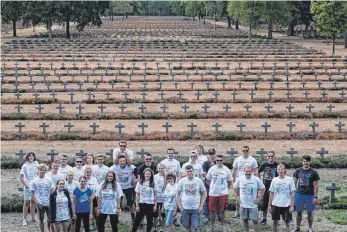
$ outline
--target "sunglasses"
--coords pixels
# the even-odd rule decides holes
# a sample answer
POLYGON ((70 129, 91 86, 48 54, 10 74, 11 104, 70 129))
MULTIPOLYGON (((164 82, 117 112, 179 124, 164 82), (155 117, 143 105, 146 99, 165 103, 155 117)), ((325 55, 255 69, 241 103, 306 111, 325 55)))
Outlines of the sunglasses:
POLYGON ((147 161, 151 161, 153 159, 144 159, 147 161))
POLYGON ((223 160, 216 160, 216 162, 223 162, 223 160))
POLYGON ((250 150, 243 150, 243 152, 248 152, 250 150))
POLYGON ((209 153, 209 155, 215 155, 215 153, 209 153))
POLYGON ((275 157, 273 156, 266 156, 269 158, 275 157))
POLYGON ((80 183, 86 183, 86 181, 80 181, 80 183))
POLYGON ((82 163, 82 161, 76 161, 76 163, 82 163))
POLYGON ((126 145, 120 145, 120 147, 126 147, 126 145))
POLYGON ((167 178, 167 180, 173 180, 173 178, 167 178))
POLYGON ((192 158, 196 158, 196 156, 189 156, 192 158))

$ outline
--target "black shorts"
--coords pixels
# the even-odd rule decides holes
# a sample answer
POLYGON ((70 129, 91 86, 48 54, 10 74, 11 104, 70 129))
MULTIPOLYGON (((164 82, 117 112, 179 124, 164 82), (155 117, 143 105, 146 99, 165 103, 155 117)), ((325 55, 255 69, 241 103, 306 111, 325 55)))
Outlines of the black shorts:
POLYGON ((286 207, 280 207, 271 205, 272 213, 272 220, 280 220, 281 216, 282 216, 283 221, 287 222, 287 223, 291 221, 292 219, 292 214, 289 212, 290 206, 286 207))
POLYGON ((135 190, 134 188, 130 188, 126 189, 123 189, 123 196, 125 195, 127 202, 127 206, 132 207, 130 206, 134 205, 136 195, 135 190))
POLYGON ((38 213, 40 222, 43 222, 44 220, 44 215, 46 211, 47 219, 48 224, 51 220, 50 210, 49 206, 43 206, 39 204, 36 205, 36 206, 38 213))
MULTIPOLYGON (((159 215, 159 210, 161 212, 162 206, 163 208, 163 203, 157 203, 157 209, 154 213, 153 211, 153 217, 158 217, 159 215)), ((165 213, 161 213, 162 218, 163 217, 165 217, 165 213)))
POLYGON ((263 211, 267 211, 268 207, 269 199, 270 192, 267 188, 263 196, 260 206, 260 210, 263 211))

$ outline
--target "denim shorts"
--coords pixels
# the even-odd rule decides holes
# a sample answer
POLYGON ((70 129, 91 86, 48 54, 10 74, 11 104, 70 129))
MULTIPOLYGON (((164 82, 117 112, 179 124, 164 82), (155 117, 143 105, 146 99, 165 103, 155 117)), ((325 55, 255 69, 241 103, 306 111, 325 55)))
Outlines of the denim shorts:
POLYGON ((295 211, 298 212, 302 212, 304 209, 304 205, 306 204, 307 213, 312 213, 315 209, 315 204, 313 203, 314 195, 305 195, 297 193, 296 192, 295 199, 295 211))
POLYGON ((47 216, 47 222, 50 222, 51 217, 50 214, 50 210, 49 206, 44 206, 37 204, 36 206, 39 216, 40 223, 41 222, 45 221, 44 220, 44 215, 46 212, 47 216))
POLYGON ((26 201, 30 201, 31 199, 31 192, 29 188, 24 187, 23 194, 24 192, 24 200, 26 201))
POLYGON ((240 216, 241 220, 252 220, 257 221, 258 219, 258 215, 259 215, 258 211, 258 207, 252 208, 242 208, 241 206, 240 211, 240 216))
POLYGON ((197 209, 183 209, 183 212, 181 212, 181 222, 184 228, 185 227, 187 229, 193 228, 191 229, 196 229, 200 227, 200 219, 199 210, 197 209))
POLYGON ((173 225, 174 213, 175 210, 169 210, 165 209, 166 221, 166 226, 170 226, 173 225))
POLYGON ((62 223, 60 224, 67 223, 71 222, 71 219, 66 219, 68 220, 56 221, 55 220, 55 224, 59 224, 62 223))

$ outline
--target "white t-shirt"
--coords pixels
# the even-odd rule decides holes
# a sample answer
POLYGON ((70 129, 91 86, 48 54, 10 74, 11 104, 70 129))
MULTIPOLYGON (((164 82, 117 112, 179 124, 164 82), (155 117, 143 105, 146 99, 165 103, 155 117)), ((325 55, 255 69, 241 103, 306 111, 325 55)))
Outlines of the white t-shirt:
POLYGON ((172 185, 168 183, 166 186, 164 193, 164 208, 167 210, 175 210, 177 206, 176 197, 177 187, 178 187, 176 183, 173 185, 172 185))
POLYGON ((222 168, 218 168, 218 165, 213 165, 209 170, 207 174, 206 178, 212 182, 210 182, 209 195, 212 196, 217 197, 221 196, 228 195, 228 181, 232 181, 232 176, 230 170, 224 164, 222 168))
POLYGON ((63 168, 59 166, 58 172, 62 174, 64 177, 65 180, 66 178, 66 176, 69 171, 73 171, 72 167, 68 165, 67 165, 63 168))
POLYGON ((177 174, 181 172, 181 167, 179 161, 175 159, 170 160, 167 158, 163 160, 159 163, 162 164, 163 164, 165 168, 165 175, 169 174, 167 173, 172 173, 177 176, 177 174))
POLYGON ((195 177, 191 180, 187 177, 183 177, 178 183, 178 189, 181 193, 180 197, 182 206, 185 209, 198 209, 200 204, 201 196, 201 192, 207 191, 206 190, 206 189, 203 182, 200 178, 195 177))
POLYGON ((39 163, 36 161, 30 162, 32 163, 27 162, 21 166, 20 174, 24 176, 24 179, 27 184, 30 185, 30 182, 35 178, 38 176, 38 169, 39 163))
POLYGON ((85 166, 81 166, 81 167, 79 170, 77 167, 73 167, 72 171, 74 172, 74 181, 77 181, 78 182, 80 178, 80 177, 84 176, 84 174, 85 166))
POLYGON ((43 206, 49 206, 50 194, 55 188, 55 186, 50 178, 44 177, 45 178, 41 178, 38 176, 31 181, 30 188, 31 191, 35 191, 35 195, 39 204, 43 206))
POLYGON ((251 156, 250 156, 246 159, 242 156, 240 156, 235 159, 233 163, 233 168, 237 168, 236 179, 240 177, 245 175, 244 171, 244 167, 248 165, 250 165, 253 169, 258 167, 258 165, 256 159, 251 156))
POLYGON ((155 183, 157 183, 158 188, 157 197, 157 202, 160 203, 164 202, 164 198, 165 182, 165 176, 163 175, 161 175, 158 173, 154 175, 154 179, 155 183))
POLYGON ((57 191, 56 202, 56 220, 57 222, 62 221, 68 220, 71 218, 69 209, 68 204, 68 199, 65 195, 63 191, 59 192, 60 191, 57 191))
POLYGON ((182 172, 185 173, 185 169, 187 165, 191 165, 193 168, 194 172, 194 176, 199 178, 203 173, 202 165, 198 163, 193 164, 189 162, 185 163, 184 163, 182 167, 182 172))
POLYGON ((116 191, 114 192, 112 188, 112 184, 107 184, 106 188, 104 189, 102 189, 103 181, 99 186, 97 194, 97 196, 101 198, 101 210, 100 208, 101 213, 106 214, 116 214, 117 212, 117 199, 121 198, 123 196, 123 192, 120 185, 116 181, 116 191))
POLYGON ((134 157, 133 152, 132 150, 127 149, 123 152, 119 149, 121 148, 117 148, 113 150, 113 161, 117 156, 122 155, 128 156, 130 160, 133 160, 134 157))
POLYGON ((258 191, 264 189, 265 187, 261 180, 257 177, 252 175, 248 180, 245 176, 240 176, 236 181, 233 186, 235 187, 233 188, 240 188, 240 195, 241 207, 244 208, 256 208, 259 206, 253 203, 253 202, 257 197, 258 191))
POLYGON ((273 202, 272 200, 272 205, 280 207, 286 207, 290 206, 291 195, 291 191, 292 192, 296 190, 293 177, 285 176, 282 180, 280 177, 276 177, 272 180, 269 191, 274 193, 273 202))
POLYGON ((116 175, 117 182, 120 184, 122 189, 128 189, 133 187, 132 181, 134 173, 134 169, 137 168, 133 165, 130 166, 126 164, 127 165, 123 168, 121 168, 119 164, 117 165, 115 165, 111 166, 109 170, 113 171, 116 175))
POLYGON ((97 191, 98 185, 99 185, 96 178, 94 177, 92 177, 88 180, 87 178, 87 182, 88 188, 90 188, 94 194, 95 191, 97 191))
POLYGON ((208 157, 202 154, 203 155, 197 155, 197 163, 198 163, 202 166, 205 161, 208 161, 208 157))
POLYGON ((137 184, 135 190, 136 193, 139 193, 140 196, 139 203, 150 204, 154 204, 154 196, 155 192, 158 192, 158 187, 157 183, 154 183, 154 189, 153 187, 149 187, 149 181, 145 181, 141 184, 139 181, 137 184))
POLYGON ((51 171, 47 173, 46 176, 47 177, 51 179, 54 184, 55 187, 56 185, 58 180, 63 180, 65 181, 64 175, 62 173, 58 172, 55 174, 51 173, 53 172, 51 171))
POLYGON ((103 182, 104 180, 105 182, 105 178, 108 171, 110 171, 110 168, 108 166, 104 165, 103 165, 100 167, 99 165, 95 165, 94 167, 93 165, 92 172, 92 176, 96 178, 99 184, 103 182))
POLYGON ((72 183, 70 183, 67 181, 66 180, 64 188, 68 190, 69 192, 69 193, 71 200, 73 196, 73 192, 75 188, 79 186, 79 183, 73 180, 72 183))

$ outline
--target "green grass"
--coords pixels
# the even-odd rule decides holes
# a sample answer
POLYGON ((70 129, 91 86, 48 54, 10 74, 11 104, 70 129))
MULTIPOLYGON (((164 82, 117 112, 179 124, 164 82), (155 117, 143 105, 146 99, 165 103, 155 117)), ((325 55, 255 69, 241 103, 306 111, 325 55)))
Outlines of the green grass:
POLYGON ((347 225, 347 210, 322 210, 324 211, 319 211, 318 215, 326 218, 332 222, 332 223, 342 225, 347 225))

